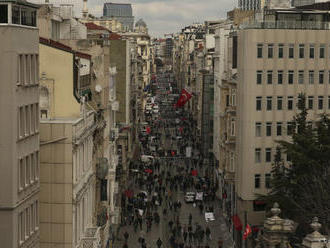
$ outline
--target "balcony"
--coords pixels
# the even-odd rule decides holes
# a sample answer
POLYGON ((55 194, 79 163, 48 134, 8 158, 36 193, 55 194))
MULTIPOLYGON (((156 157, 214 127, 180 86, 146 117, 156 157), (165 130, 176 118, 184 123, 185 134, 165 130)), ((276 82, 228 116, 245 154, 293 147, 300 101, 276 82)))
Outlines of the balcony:
POLYGON ((225 142, 225 144, 229 145, 230 144, 235 144, 236 142, 236 136, 230 136, 232 135, 228 136, 225 142))
POLYGON ((100 231, 100 227, 91 227, 86 229, 85 234, 80 243, 79 248, 101 248, 101 242, 100 231))
POLYGON ((88 135, 88 130, 93 130, 91 129, 96 128, 96 124, 94 118, 94 113, 92 112, 90 112, 86 114, 86 117, 81 118, 73 124, 72 130, 73 128, 73 137, 72 135, 73 140, 75 143, 79 142, 82 136, 88 135))
POLYGON ((234 183, 235 179, 235 172, 233 171, 228 171, 226 170, 224 174, 224 179, 226 182, 230 182, 234 183))
POLYGON ((296 29, 303 29, 324 30, 329 30, 330 28, 330 24, 329 22, 309 21, 289 21, 283 20, 285 21, 265 21, 261 22, 257 21, 244 24, 242 24, 242 28, 245 29, 296 29))
POLYGON ((236 113, 236 106, 232 106, 230 105, 228 106, 227 106, 225 110, 226 114, 231 114, 235 115, 236 113))

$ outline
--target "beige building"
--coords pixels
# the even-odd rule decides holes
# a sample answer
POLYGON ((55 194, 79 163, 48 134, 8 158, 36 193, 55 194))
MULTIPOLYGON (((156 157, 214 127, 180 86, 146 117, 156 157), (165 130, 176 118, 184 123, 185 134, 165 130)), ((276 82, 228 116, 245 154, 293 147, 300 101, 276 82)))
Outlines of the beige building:
POLYGON ((1 127, 0 134, 0 155, 1 159, 0 166, 1 171, 0 178, 0 246, 13 248, 20 247, 39 247, 39 113, 39 87, 38 71, 39 63, 38 32, 36 20, 37 6, 27 2, 17 1, 8 1, 0 0, 0 57, 0 72, 1 76, 0 83, 0 123, 1 127), (19 12, 25 13, 25 19, 19 12))
POLYGON ((40 180, 41 184, 40 201, 40 247, 49 247, 57 246, 66 247, 86 247, 83 245, 90 245, 94 247, 100 247, 100 228, 96 226, 95 210, 96 172, 93 160, 94 143, 93 135, 96 128, 96 124, 93 111, 87 111, 87 101, 91 99, 88 90, 90 83, 90 55, 76 52, 63 44, 45 39, 40 39, 40 113, 41 117, 40 132, 40 180))
MULTIPOLYGON (((288 136, 292 130, 291 122, 297 111, 298 93, 306 93, 310 121, 316 120, 321 113, 328 113, 330 105, 329 88, 329 63, 330 53, 329 46, 330 32, 326 20, 328 14, 324 11, 306 10, 297 12, 293 10, 289 11, 276 10, 270 11, 265 16, 265 21, 252 23, 245 25, 243 30, 238 31, 237 52, 238 79, 237 84, 237 111, 236 152, 236 179, 237 213, 242 218, 245 210, 247 214, 247 221, 252 224, 261 224, 264 217, 264 206, 262 202, 255 200, 258 194, 266 194, 270 187, 271 167, 274 157, 277 140, 288 140, 288 136), (310 20, 305 22, 301 21, 291 21, 292 17, 310 20)), ((289 163, 288 158, 282 156, 285 163, 289 163)))

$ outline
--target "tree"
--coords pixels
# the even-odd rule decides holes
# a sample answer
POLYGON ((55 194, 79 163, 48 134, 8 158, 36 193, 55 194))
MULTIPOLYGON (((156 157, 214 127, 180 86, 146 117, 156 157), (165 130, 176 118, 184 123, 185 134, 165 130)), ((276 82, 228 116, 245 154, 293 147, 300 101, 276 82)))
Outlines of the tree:
POLYGON ((315 127, 308 120, 308 111, 305 104, 306 98, 304 94, 299 94, 298 108, 300 111, 294 118, 292 122, 292 132, 290 141, 284 140, 278 142, 278 146, 272 168, 272 173, 271 190, 267 196, 260 197, 268 203, 267 205, 272 205, 275 201, 279 202, 285 216, 292 219, 301 225, 296 234, 300 237, 305 234, 306 228, 312 217, 317 216, 323 225, 324 231, 328 232, 330 225, 330 133, 330 119, 325 115, 321 115, 319 120, 315 122, 315 127), (286 163, 281 156, 281 151, 287 155, 286 163))

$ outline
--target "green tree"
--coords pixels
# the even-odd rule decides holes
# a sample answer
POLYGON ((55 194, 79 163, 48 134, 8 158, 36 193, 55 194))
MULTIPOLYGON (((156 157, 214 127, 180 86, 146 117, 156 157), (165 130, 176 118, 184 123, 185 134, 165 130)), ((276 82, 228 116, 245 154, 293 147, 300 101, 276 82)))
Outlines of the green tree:
POLYGON ((305 104, 306 99, 304 94, 300 94, 298 104, 299 113, 294 118, 292 124, 293 130, 290 141, 284 140, 278 142, 279 145, 277 149, 272 169, 272 179, 271 190, 268 195, 261 197, 271 206, 275 201, 279 202, 285 216, 292 219, 301 225, 297 230, 297 236, 305 235, 307 224, 311 222, 312 217, 317 216, 324 227, 324 231, 328 232, 330 225, 330 163, 330 119, 325 115, 321 115, 321 118, 316 122, 314 128, 308 120, 308 111, 305 104), (281 152, 287 155, 286 163, 281 157, 281 152))

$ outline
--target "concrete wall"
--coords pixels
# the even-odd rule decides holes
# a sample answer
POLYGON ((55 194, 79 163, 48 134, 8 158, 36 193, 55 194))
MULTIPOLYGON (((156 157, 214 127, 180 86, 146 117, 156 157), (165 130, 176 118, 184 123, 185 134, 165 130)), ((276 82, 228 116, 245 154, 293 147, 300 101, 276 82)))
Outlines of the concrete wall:
POLYGON ((40 77, 42 82, 46 83, 52 99, 50 99, 51 112, 50 113, 50 118, 65 118, 80 117, 80 105, 73 95, 73 71, 74 55, 70 52, 64 51, 60 49, 41 44, 40 45, 40 77), (44 81, 42 78, 42 73, 45 73, 46 78, 44 81))
MULTIPOLYGON (((1 42, 0 51, 1 56, 0 63, 0 72, 1 76, 0 83, 0 123, 1 127, 0 132, 0 171, 0 243, 2 247, 18 247, 20 243, 19 236, 21 229, 26 224, 19 221, 19 217, 29 211, 31 211, 31 205, 33 205, 33 214, 31 217, 35 224, 34 226, 29 226, 31 233, 27 234, 28 238, 21 240, 21 248, 34 243, 34 247, 38 247, 39 231, 38 214, 35 210, 35 206, 38 206, 39 174, 39 164, 38 159, 29 160, 30 166, 19 166, 21 162, 27 158, 38 158, 39 144, 39 119, 37 114, 39 93, 37 72, 38 68, 38 29, 31 27, 0 26, 0 38, 1 42), (26 116, 32 120, 34 124, 34 128, 30 127, 25 129, 23 136, 19 137, 20 120, 25 123, 26 116), (28 67, 31 75, 31 80, 23 80, 20 76, 20 68, 25 68, 28 67), (29 111, 23 119, 20 119, 19 110, 20 107, 28 107, 29 111), (20 184, 20 178, 21 168, 24 168, 23 174, 25 182, 22 188, 20 184), (28 62, 27 67, 24 62, 26 57, 33 62, 33 66, 28 62), (25 168, 29 168, 29 170, 34 176, 25 174, 25 168), (20 62, 20 55, 24 57, 23 63, 20 62)), ((22 72, 21 75, 27 76, 26 72, 22 72)))

